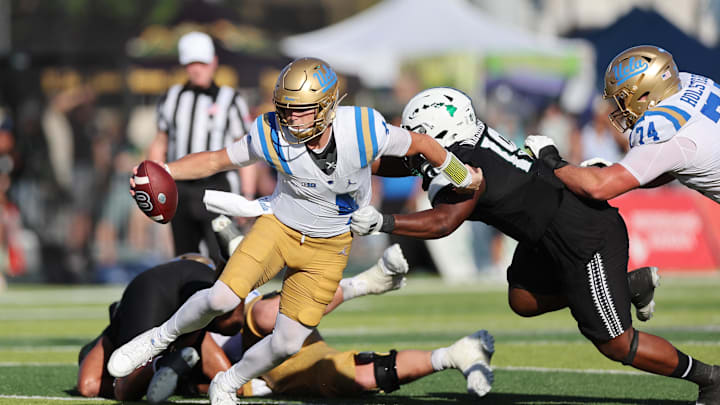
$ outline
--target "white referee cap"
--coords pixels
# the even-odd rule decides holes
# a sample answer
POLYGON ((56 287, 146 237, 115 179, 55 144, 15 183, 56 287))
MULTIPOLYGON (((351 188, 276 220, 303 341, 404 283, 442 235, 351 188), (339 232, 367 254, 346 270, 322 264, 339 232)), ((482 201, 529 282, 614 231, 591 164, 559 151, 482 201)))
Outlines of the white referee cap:
POLYGON ((201 32, 189 32, 181 37, 178 44, 179 61, 181 65, 186 65, 195 62, 199 62, 209 64, 214 60, 215 52, 212 40, 210 36, 201 32))

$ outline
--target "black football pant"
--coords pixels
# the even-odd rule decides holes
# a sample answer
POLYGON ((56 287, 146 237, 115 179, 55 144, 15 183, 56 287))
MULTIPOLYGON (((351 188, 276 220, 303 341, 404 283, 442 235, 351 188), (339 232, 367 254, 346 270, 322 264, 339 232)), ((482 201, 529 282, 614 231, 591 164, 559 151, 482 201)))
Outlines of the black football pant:
POLYGON ((220 173, 207 179, 177 182, 178 192, 178 206, 174 217, 171 222, 174 243, 175 255, 180 255, 186 253, 200 252, 200 241, 204 240, 208 248, 210 258, 219 266, 224 262, 221 253, 217 240, 212 228, 211 222, 218 214, 207 211, 203 202, 204 193, 206 189, 229 191, 230 187, 224 174, 220 173))

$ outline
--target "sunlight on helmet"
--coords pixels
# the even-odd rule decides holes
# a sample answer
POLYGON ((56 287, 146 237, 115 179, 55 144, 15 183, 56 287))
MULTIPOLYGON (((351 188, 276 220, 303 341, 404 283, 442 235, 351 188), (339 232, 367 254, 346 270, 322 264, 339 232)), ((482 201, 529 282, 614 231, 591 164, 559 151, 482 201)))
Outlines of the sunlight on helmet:
POLYGON ((607 68, 604 80, 604 99, 613 98, 618 108, 609 115, 610 120, 619 131, 624 132, 633 127, 639 118, 649 109, 653 108, 660 102, 678 92, 681 86, 678 69, 670 53, 661 48, 653 46, 636 46, 623 51, 613 59, 607 68))
POLYGON ((278 121, 283 130, 283 135, 288 142, 292 144, 304 143, 322 134, 332 122, 335 116, 335 111, 339 101, 338 96, 339 88, 337 75, 326 62, 316 58, 302 58, 289 63, 280 73, 274 89, 273 96, 278 121), (314 118, 298 119, 297 115, 313 111, 314 118))
POLYGON ((402 115, 402 127, 411 131, 428 135, 434 138, 444 146, 449 146, 457 142, 473 138, 478 130, 477 120, 471 99, 461 91, 446 87, 438 87, 424 90, 413 97, 404 108, 402 115))

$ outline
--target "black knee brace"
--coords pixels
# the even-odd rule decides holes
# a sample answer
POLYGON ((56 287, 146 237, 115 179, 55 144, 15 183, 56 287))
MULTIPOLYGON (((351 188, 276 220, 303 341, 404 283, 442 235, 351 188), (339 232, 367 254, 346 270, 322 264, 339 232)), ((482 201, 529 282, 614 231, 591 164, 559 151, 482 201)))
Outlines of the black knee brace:
POLYGON ((387 356, 372 352, 361 352, 356 355, 356 360, 358 364, 367 364, 372 362, 374 367, 374 374, 377 386, 386 393, 389 393, 399 389, 400 386, 396 368, 396 362, 397 350, 391 350, 387 356))
POLYGON ((630 345, 630 349, 626 357, 622 360, 622 364, 627 366, 632 364, 636 355, 638 347, 638 341, 639 335, 638 331, 633 328, 633 336, 630 345))

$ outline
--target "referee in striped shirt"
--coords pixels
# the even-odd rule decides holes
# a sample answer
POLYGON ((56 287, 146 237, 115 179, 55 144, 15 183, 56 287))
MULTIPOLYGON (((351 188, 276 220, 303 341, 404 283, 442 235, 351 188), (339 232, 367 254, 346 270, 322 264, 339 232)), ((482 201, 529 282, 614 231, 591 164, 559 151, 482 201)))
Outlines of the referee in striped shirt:
MULTIPOLYGON (((149 148, 148 159, 170 163, 190 153, 223 149, 246 134, 251 121, 247 104, 234 89, 227 86, 217 86, 213 79, 218 63, 212 40, 206 33, 191 32, 181 37, 178 44, 179 61, 185 68, 189 79, 185 84, 172 86, 157 105, 157 119, 158 133, 149 148)), ((177 181, 179 204, 171 223, 176 255, 191 252, 200 252, 200 241, 204 241, 208 250, 207 254, 218 264, 223 260, 210 222, 216 215, 207 211, 202 200, 205 189, 239 192, 250 198, 255 198, 255 168, 249 165, 238 172, 221 173, 204 179, 188 181, 177 181)))

